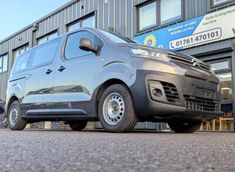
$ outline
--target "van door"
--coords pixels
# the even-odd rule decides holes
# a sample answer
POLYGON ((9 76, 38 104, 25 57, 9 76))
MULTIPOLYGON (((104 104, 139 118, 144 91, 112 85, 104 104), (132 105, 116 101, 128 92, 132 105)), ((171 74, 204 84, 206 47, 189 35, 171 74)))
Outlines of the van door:
POLYGON ((54 75, 55 75, 54 64, 53 62, 56 55, 60 39, 59 38, 54 40, 47 43, 41 45, 33 50, 33 52, 30 63, 30 69, 27 74, 26 78, 25 91, 25 95, 22 101, 23 105, 29 110, 38 109, 50 109, 55 101, 53 97, 54 75))
POLYGON ((55 74, 55 94, 57 98, 58 102, 57 101, 57 106, 64 109, 72 109, 76 110, 83 109, 82 106, 85 106, 86 102, 90 101, 92 97, 91 97, 95 88, 94 83, 94 79, 100 68, 100 57, 92 52, 84 51, 79 48, 81 38, 86 38, 90 39, 93 43, 96 41, 101 41, 97 36, 90 32, 86 31, 80 31, 75 33, 68 35, 66 42, 64 53, 64 57, 61 58, 57 65, 57 70, 55 74))

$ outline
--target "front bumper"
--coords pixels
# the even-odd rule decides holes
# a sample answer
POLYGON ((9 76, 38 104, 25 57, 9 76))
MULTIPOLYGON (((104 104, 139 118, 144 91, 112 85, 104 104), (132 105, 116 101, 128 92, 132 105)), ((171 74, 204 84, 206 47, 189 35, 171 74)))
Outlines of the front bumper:
POLYGON ((192 72, 184 75, 174 74, 167 73, 163 72, 144 70, 137 70, 136 81, 130 88, 134 99, 135 108, 137 115, 141 118, 154 117, 157 119, 162 121, 174 118, 199 119, 199 120, 210 119, 214 118, 223 114, 223 112, 219 111, 220 104, 219 103, 220 98, 218 86, 218 80, 212 75, 203 75, 199 76, 192 72))

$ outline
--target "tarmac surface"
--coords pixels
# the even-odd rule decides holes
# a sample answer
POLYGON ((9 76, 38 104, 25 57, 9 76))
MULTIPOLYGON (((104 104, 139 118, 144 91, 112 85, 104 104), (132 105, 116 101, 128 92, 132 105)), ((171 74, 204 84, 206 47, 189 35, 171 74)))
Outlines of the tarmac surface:
POLYGON ((67 131, 57 131, 35 130, 29 129, 22 131, 12 131, 8 129, 0 129, 0 172, 33 171, 39 172, 90 171, 101 171, 114 172, 127 171, 132 172, 136 171, 149 172, 191 171, 201 172, 206 171, 231 172, 235 171, 235 133, 199 132, 192 134, 177 134, 169 132, 161 132, 139 131, 121 134, 109 133, 102 131, 85 131, 81 132, 67 131))

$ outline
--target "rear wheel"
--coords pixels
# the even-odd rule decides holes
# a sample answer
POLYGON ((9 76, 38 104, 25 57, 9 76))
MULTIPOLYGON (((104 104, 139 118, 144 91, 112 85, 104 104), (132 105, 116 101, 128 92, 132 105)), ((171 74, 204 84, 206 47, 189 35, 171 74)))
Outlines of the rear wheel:
POLYGON ((99 104, 98 110, 98 114, 100 122, 104 129, 111 132, 125 132, 131 130, 136 125, 137 119, 135 113, 133 102, 132 98, 128 89, 124 86, 119 84, 114 84, 116 85, 112 85, 105 90, 102 95, 99 104))
POLYGON ((27 123, 23 118, 22 120, 21 108, 20 103, 18 101, 14 101, 11 105, 8 111, 8 120, 9 128, 12 130, 23 130, 25 127, 27 123))
POLYGON ((178 120, 173 120, 169 122, 168 123, 168 124, 173 131, 177 133, 193 133, 195 132, 200 128, 202 121, 189 120, 177 119, 178 120))
POLYGON ((86 125, 87 125, 87 121, 75 121, 73 122, 69 122, 69 125, 72 130, 76 131, 80 131, 84 129, 85 129, 86 125))
POLYGON ((4 115, 1 120, 1 122, 0 126, 3 127, 7 127, 8 125, 8 120, 6 116, 4 115))

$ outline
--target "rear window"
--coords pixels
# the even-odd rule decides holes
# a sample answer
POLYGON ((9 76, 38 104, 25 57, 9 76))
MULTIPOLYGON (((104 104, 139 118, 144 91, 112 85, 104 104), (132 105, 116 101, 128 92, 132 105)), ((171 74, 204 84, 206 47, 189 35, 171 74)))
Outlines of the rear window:
POLYGON ((20 72, 26 69, 28 66, 29 61, 30 53, 26 53, 24 54, 17 58, 17 59, 14 65, 13 70, 14 73, 20 72))
POLYGON ((42 65, 50 63, 54 58, 56 54, 59 42, 60 39, 56 39, 54 40, 41 45, 37 48, 34 51, 34 55, 33 53, 31 65, 33 67, 42 66, 42 65))

